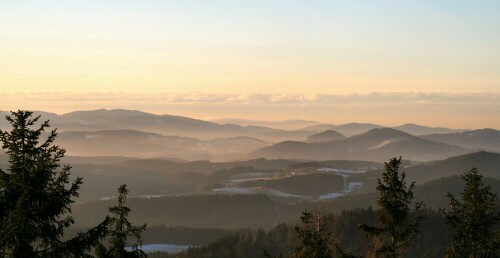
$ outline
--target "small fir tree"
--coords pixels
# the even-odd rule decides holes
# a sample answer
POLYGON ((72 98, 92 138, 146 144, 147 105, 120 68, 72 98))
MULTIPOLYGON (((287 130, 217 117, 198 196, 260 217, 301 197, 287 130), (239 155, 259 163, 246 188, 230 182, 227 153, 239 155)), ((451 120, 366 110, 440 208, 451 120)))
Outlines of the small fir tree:
POLYGON ((451 234, 452 243, 447 252, 448 257, 465 257, 469 258, 484 257, 500 257, 499 234, 497 224, 500 218, 500 214, 496 210, 496 205, 498 201, 496 194, 492 193, 490 186, 484 186, 482 182, 482 176, 475 167, 465 173, 462 177, 465 182, 465 187, 462 193, 462 203, 449 193, 447 195, 450 199, 449 210, 442 210, 451 234))
POLYGON ((110 207, 109 212, 111 213, 109 227, 109 243, 108 248, 101 244, 96 251, 99 258, 137 258, 148 257, 143 250, 139 249, 142 245, 141 232, 146 229, 146 224, 137 227, 132 225, 128 220, 128 215, 131 210, 125 205, 128 192, 126 185, 121 185, 118 189, 118 193, 119 193, 117 206, 110 207), (137 240, 132 244, 130 246, 127 241, 130 236, 137 240))

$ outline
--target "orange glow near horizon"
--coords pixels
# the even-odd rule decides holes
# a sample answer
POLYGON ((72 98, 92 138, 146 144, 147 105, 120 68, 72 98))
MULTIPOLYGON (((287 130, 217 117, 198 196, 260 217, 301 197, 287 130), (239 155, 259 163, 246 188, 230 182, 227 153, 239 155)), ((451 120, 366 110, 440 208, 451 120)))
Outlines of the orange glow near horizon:
POLYGON ((408 122, 455 127, 461 127, 473 122, 479 126, 500 127, 498 119, 500 86, 500 19, 497 13, 500 3, 480 1, 457 3, 451 7, 424 1, 384 1, 355 3, 348 1, 234 1, 92 1, 81 2, 56 0, 44 4, 33 1, 4 1, 0 10, 0 93, 11 98, 0 105, 1 109, 31 108, 57 112, 103 108, 124 108, 205 118, 230 116, 254 119, 309 118, 332 123, 360 121, 394 124, 408 122), (429 94, 405 102, 372 95, 368 104, 354 97, 340 104, 317 101, 307 96, 322 95, 348 95, 382 93, 398 93, 410 95, 416 92, 429 94), (161 99, 150 101, 150 96, 165 95, 233 95, 237 99, 260 94, 273 96, 263 101, 256 97, 237 102, 179 102, 161 99), (55 101, 45 93, 76 98, 92 99, 98 94, 110 96, 86 101, 55 101), (308 101, 286 103, 287 95, 302 96, 308 101), (398 117, 387 118, 384 114, 395 110, 398 117), (130 98, 141 94, 149 97, 139 100, 130 98), (449 102, 449 94, 462 96, 449 102), (441 98, 433 98, 433 93, 440 93, 441 98), (480 93, 488 100, 475 98, 480 93), (397 103, 387 105, 384 100, 397 103))

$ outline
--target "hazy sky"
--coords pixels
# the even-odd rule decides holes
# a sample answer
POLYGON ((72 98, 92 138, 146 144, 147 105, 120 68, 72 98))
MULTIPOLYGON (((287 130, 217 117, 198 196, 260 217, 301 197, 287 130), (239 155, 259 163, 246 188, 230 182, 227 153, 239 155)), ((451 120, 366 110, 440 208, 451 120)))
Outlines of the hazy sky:
MULTIPOLYGON (((58 107, 38 93, 93 97, 97 94, 110 94, 110 102, 99 100, 83 109, 120 106, 115 94, 122 96, 169 94, 169 99, 190 95, 205 96, 212 95, 253 96, 257 94, 306 96, 369 94, 375 98, 385 93, 424 94, 420 103, 426 103, 425 94, 434 93, 450 96, 460 95, 468 104, 464 106, 446 106, 443 116, 467 119, 462 109, 470 106, 481 105, 480 109, 493 114, 500 111, 498 100, 500 89, 500 1, 419 0, 411 1, 255 0, 247 1, 193 0, 75 1, 12 1, 0 0, 0 93, 7 97, 16 92, 19 104, 0 104, 1 109, 50 107, 52 111, 66 111, 82 107, 68 104, 58 107), (466 99, 474 94, 495 96, 496 101, 490 101, 487 107, 466 99)), ((205 113, 201 109, 188 114, 199 117, 238 116, 223 109, 205 113)), ((354 96, 348 109, 354 120, 366 119, 368 115, 354 105, 358 101, 354 96)), ((327 107, 310 97, 307 104, 316 108, 310 114, 327 114, 327 107)), ((153 110, 158 113, 175 112, 174 105, 163 98, 163 105, 153 110)), ((500 127, 500 118, 493 116, 482 120, 482 125, 500 127)), ((129 108, 148 109, 143 97, 141 102, 122 104, 129 108)), ((283 114, 283 110, 262 115, 271 119, 283 114)), ((407 110, 408 114, 422 112, 415 108, 407 110)), ((405 117, 397 116, 393 123, 403 121, 405 117)), ((373 107, 377 111, 381 104, 379 100, 373 107)), ((266 109, 256 101, 251 105, 266 109)), ((426 124, 435 124, 436 120, 429 120, 426 124)), ((310 116, 299 112, 295 116, 310 116)), ((324 117, 330 121, 337 117, 324 117)), ((454 119, 450 124, 459 124, 454 119)))

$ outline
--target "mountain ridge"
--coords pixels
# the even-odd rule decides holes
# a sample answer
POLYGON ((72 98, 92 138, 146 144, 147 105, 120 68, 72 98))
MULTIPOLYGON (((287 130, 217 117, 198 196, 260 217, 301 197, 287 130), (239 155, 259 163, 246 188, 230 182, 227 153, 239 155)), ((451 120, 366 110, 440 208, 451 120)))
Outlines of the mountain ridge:
POLYGON ((449 157, 467 153, 467 150, 456 146, 431 141, 417 137, 407 133, 390 128, 376 128, 367 132, 336 141, 329 142, 309 143, 293 141, 282 142, 250 153, 250 157, 284 158, 307 159, 317 160, 324 159, 350 159, 357 160, 362 156, 364 160, 377 161, 384 161, 389 157, 398 156, 402 155, 412 160, 420 160, 422 161, 449 157))

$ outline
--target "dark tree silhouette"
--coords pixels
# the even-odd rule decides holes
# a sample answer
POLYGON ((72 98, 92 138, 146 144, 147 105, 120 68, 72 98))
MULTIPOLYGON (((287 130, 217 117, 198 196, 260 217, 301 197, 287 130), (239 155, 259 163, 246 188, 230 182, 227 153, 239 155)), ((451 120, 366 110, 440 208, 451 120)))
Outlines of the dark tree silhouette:
POLYGON ((108 248, 101 244, 96 251, 99 258, 136 258, 147 257, 147 254, 138 248, 142 245, 141 232, 146 228, 146 224, 137 227, 132 225, 128 220, 128 213, 131 211, 129 207, 125 206, 128 191, 126 185, 121 185, 118 189, 119 196, 118 197, 118 205, 109 208, 111 215, 109 226, 109 243, 108 248), (137 240, 132 244, 128 245, 127 241, 130 236, 137 240))
POLYGON ((106 234, 107 220, 86 233, 80 233, 77 237, 65 242, 61 240, 65 229, 71 226, 74 222, 73 218, 67 214, 71 212, 71 205, 78 196, 78 191, 83 179, 79 178, 70 183, 69 177, 71 168, 69 165, 61 166, 60 161, 64 156, 65 150, 53 144, 57 134, 55 129, 50 132, 45 140, 39 139, 49 126, 50 122, 46 121, 34 129, 40 117, 33 117, 33 113, 28 111, 17 111, 6 117, 12 127, 11 131, 0 131, 0 139, 3 148, 8 157, 9 166, 6 171, 0 170, 0 256, 13 257, 81 257, 106 234))
POLYGON ((482 182, 482 176, 475 167, 465 173, 462 177, 465 182, 465 187, 462 193, 462 202, 456 199, 452 194, 448 193, 450 199, 449 210, 442 209, 442 212, 445 216, 447 224, 450 230, 452 241, 447 253, 449 257, 500 257, 500 244, 499 240, 500 234, 497 225, 500 219, 500 214, 497 212, 495 207, 498 200, 496 194, 492 193, 490 186, 484 186, 482 182))
POLYGON ((296 234, 298 241, 298 245, 295 251, 295 257, 300 258, 329 258, 333 257, 333 254, 331 246, 333 246, 334 236, 331 226, 325 220, 324 213, 318 211, 314 212, 308 211, 304 211, 301 217, 301 224, 295 227, 296 234))
MULTIPOLYGON (((411 243, 420 232, 419 228, 423 218, 419 213, 423 203, 416 203, 413 211, 410 206, 413 200, 413 190, 415 186, 414 181, 408 188, 405 178, 406 176, 404 172, 400 173, 401 157, 399 158, 393 158, 387 163, 385 163, 385 170, 382 175, 382 181, 379 177, 377 189, 380 195, 378 201, 379 210, 378 211, 378 226, 371 226, 364 224, 357 226, 362 230, 372 239, 373 247, 373 255, 376 257, 385 257, 389 258, 402 257, 407 251, 411 243)), ((357 257, 351 254, 345 253, 337 246, 337 251, 340 257, 357 257)))

